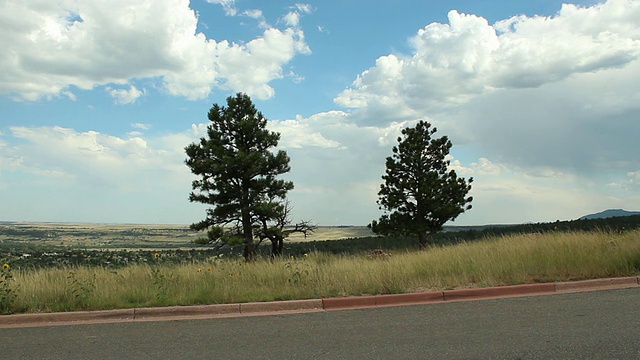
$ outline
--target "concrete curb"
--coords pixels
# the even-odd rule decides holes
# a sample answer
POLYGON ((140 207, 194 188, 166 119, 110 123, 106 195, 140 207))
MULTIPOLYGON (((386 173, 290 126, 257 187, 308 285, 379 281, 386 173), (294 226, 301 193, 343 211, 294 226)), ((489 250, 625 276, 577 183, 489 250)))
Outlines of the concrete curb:
POLYGON ((289 311, 312 311, 316 310, 318 311, 323 310, 323 304, 321 299, 311 299, 307 300, 295 300, 271 302, 260 302, 244 303, 240 304, 240 314, 246 314, 265 313, 289 311))
POLYGON ((424 304, 444 301, 443 291, 432 291, 426 292, 400 294, 395 294, 368 296, 336 298, 328 298, 322 299, 323 310, 337 310, 359 308, 365 308, 387 306, 394 306, 416 304, 424 304))
POLYGON ((640 277, 625 277, 623 278, 619 278, 597 279, 580 281, 570 282, 564 282, 556 283, 556 292, 567 292, 587 290, 594 289, 617 288, 632 287, 640 285, 640 277))
POLYGON ((94 311, 63 312, 55 313, 43 313, 21 314, 0 316, 0 328, 6 327, 27 326, 42 326, 50 324, 75 322, 80 321, 94 322, 129 321, 134 319, 134 309, 120 309, 116 310, 94 311))
POLYGON ((640 287, 640 277, 623 277, 580 281, 532 284, 478 288, 459 289, 413 293, 334 298, 229 304, 124 309, 97 311, 21 314, 0 316, 0 328, 45 326, 74 324, 194 319, 248 316, 327 311, 351 309, 411 305, 499 298, 529 296, 575 292, 640 287))
POLYGON ((463 289, 459 289, 444 291, 443 295, 445 301, 452 301, 471 300, 491 298, 502 297, 522 296, 540 294, 554 293, 556 290, 554 283, 541 283, 539 284, 529 284, 508 286, 483 288, 463 289))
POLYGON ((186 317, 209 316, 234 315, 240 313, 240 304, 219 304, 215 305, 178 306, 149 308, 142 308, 134 309, 134 316, 131 320, 139 320, 161 318, 186 317))

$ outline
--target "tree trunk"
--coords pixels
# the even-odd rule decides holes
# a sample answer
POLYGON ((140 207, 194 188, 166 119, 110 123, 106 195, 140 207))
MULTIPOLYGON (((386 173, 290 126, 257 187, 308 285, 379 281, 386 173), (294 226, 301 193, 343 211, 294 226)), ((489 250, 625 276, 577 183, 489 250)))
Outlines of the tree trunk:
POLYGON ((426 233, 419 233, 418 236, 419 244, 421 249, 425 248, 427 245, 429 237, 426 233))
POLYGON ((274 258, 278 257, 282 255, 283 245, 283 239, 281 238, 273 238, 275 239, 271 239, 272 243, 272 258, 274 258))
POLYGON ((251 216, 248 204, 249 200, 249 190, 247 185, 248 181, 243 186, 243 201, 244 205, 241 209, 242 222, 244 239, 244 251, 243 255, 246 261, 250 261, 255 260, 255 248, 253 238, 253 229, 252 225, 251 216))
POLYGON ((278 241, 278 252, 281 256, 283 249, 283 242, 284 244, 283 238, 279 238, 278 241))

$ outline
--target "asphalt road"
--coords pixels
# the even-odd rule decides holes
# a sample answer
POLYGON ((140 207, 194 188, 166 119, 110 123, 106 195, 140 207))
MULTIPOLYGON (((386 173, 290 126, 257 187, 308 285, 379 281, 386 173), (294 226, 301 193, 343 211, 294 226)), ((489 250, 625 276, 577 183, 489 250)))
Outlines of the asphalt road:
POLYGON ((143 322, 0 329, 0 358, 5 359, 291 359, 640 359, 640 288, 450 303, 284 315, 156 322, 143 322))

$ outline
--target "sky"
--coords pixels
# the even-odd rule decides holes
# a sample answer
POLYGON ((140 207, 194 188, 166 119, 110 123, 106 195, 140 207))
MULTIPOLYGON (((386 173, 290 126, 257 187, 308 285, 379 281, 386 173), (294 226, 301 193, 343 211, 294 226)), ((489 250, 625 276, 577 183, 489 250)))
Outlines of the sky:
POLYGON ((278 148, 288 152, 292 170, 282 177, 295 183, 290 195, 293 221, 308 220, 320 225, 365 225, 382 215, 376 203, 385 161, 402 129, 426 119, 452 141, 451 166, 461 177, 472 178, 473 207, 450 225, 510 224, 567 220, 611 208, 640 210, 640 1, 626 0, 560 2, 555 0, 513 1, 322 0, 301 2, 245 0, 5 0, 0 3, 0 151, 0 221, 26 221, 162 224, 189 224, 204 219, 206 205, 188 202, 193 176, 186 167, 184 147, 206 134, 207 113, 214 103, 225 105, 227 97, 239 92, 247 93, 269 121, 267 127, 282 134, 278 148))

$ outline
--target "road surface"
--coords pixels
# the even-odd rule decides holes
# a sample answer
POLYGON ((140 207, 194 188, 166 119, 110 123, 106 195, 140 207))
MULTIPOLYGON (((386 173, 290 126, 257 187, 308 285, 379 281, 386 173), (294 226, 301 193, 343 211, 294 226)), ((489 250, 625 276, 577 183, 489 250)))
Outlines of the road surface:
POLYGON ((640 359, 640 288, 628 289, 423 305, 336 311, 287 315, 152 322, 137 322, 0 329, 0 358, 5 359, 291 359, 640 359))

